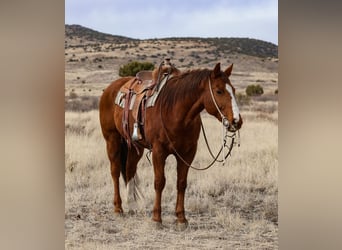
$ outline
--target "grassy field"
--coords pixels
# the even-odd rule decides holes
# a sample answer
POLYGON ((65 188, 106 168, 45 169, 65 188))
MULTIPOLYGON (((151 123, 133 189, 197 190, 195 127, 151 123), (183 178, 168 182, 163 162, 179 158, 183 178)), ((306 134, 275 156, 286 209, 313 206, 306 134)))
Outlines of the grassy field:
MULTIPOLYGON (((278 106, 277 97, 274 93, 278 88, 278 58, 265 56, 261 57, 230 51, 234 46, 224 49, 208 40, 180 39, 151 40, 112 42, 89 42, 85 37, 74 34, 66 37, 65 52, 65 238, 65 249, 278 249, 278 204, 277 200, 278 158, 278 106), (190 226, 183 232, 176 231, 174 213, 176 198, 176 166, 174 156, 167 158, 166 173, 166 186, 163 193, 162 204, 162 214, 164 229, 156 230, 150 220, 154 197, 154 184, 153 168, 144 155, 138 166, 141 189, 144 193, 144 199, 139 202, 137 214, 117 217, 113 213, 113 187, 105 143, 101 133, 97 109, 99 97, 110 82, 117 78, 120 66, 134 60, 151 62, 157 66, 166 57, 170 57, 177 68, 184 70, 196 68, 212 68, 220 61, 223 69, 234 63, 233 73, 230 78, 239 95, 244 94, 247 86, 251 84, 260 84, 264 90, 263 96, 244 101, 240 108, 244 121, 241 131, 241 147, 235 147, 225 166, 219 163, 205 171, 190 170, 185 200, 186 215, 190 226)), ((205 125, 210 144, 216 153, 220 146, 221 134, 220 122, 204 113, 202 117, 205 125)), ((211 160, 201 135, 197 154, 193 164, 198 167, 205 167, 211 160)), ((121 198, 126 201, 126 189, 122 180, 121 187, 121 198)), ((123 209, 127 209, 127 204, 123 202, 123 209)), ((227 46, 223 40, 221 45, 227 46)))
MULTIPOLYGON (((163 193, 162 206, 163 230, 156 230, 151 223, 151 213, 154 197, 153 178, 153 168, 144 155, 138 166, 138 174, 140 178, 140 186, 144 193, 144 199, 140 201, 137 213, 133 215, 125 214, 122 218, 113 215, 113 188, 109 165, 100 128, 97 110, 85 112, 74 112, 66 111, 65 117, 65 249, 226 249, 278 249, 278 205, 277 201, 278 157, 278 105, 276 100, 252 100, 251 104, 241 107, 244 124, 241 130, 241 147, 235 147, 225 166, 218 163, 208 170, 204 171, 190 170, 185 200, 186 215, 190 226, 183 232, 176 231, 174 211, 176 199, 176 173, 175 160, 172 155, 167 159, 166 170, 166 186, 163 193)), ((220 122, 203 112, 202 116, 210 143, 215 152, 219 149, 221 138, 220 122)), ((194 161, 195 166, 204 167, 211 161, 201 134, 197 155, 194 161)), ((125 186, 121 181, 121 194, 123 201, 126 197, 125 186)), ((128 207, 124 201, 123 210, 128 207)))

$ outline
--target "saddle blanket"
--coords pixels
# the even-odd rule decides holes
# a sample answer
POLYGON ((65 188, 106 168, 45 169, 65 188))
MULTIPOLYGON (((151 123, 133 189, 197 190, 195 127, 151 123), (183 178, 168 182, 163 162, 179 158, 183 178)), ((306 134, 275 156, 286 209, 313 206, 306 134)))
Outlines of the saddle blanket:
MULTIPOLYGON (((158 90, 154 91, 153 95, 146 100, 146 108, 154 106, 154 105, 161 90, 164 86, 168 79, 169 79, 173 76, 171 75, 168 77, 164 77, 160 83, 158 90)), ((119 91, 115 99, 115 104, 123 108, 125 107, 125 93, 121 91, 119 91)), ((136 96, 136 95, 134 92, 131 100, 129 109, 132 110, 135 102, 136 96)))

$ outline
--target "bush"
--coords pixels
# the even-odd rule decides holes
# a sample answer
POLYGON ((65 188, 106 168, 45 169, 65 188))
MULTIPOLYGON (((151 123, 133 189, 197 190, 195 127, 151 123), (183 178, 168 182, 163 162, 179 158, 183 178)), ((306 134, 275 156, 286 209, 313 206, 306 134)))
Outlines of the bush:
POLYGON ((71 93, 70 91, 69 98, 71 99, 75 99, 79 96, 74 92, 72 91, 71 93))
POLYGON ((258 84, 259 85, 248 85, 246 89, 246 92, 247 96, 259 96, 263 94, 264 92, 262 87, 258 84))
POLYGON ((126 76, 135 76, 139 71, 144 70, 152 70, 154 69, 154 65, 152 63, 146 62, 140 62, 134 61, 120 67, 119 72, 119 76, 123 77, 126 76))

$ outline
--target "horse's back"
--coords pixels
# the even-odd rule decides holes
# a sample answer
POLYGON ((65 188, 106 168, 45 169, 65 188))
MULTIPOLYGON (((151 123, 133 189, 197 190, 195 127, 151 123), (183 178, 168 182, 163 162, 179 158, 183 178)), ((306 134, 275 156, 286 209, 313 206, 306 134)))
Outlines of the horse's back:
POLYGON ((122 77, 124 78, 119 78, 119 79, 112 82, 104 91, 100 99, 99 106, 99 111, 100 121, 102 132, 105 138, 108 137, 110 132, 115 129, 114 116, 113 118, 114 112, 114 104, 116 96, 118 92, 122 85, 134 77, 122 77))

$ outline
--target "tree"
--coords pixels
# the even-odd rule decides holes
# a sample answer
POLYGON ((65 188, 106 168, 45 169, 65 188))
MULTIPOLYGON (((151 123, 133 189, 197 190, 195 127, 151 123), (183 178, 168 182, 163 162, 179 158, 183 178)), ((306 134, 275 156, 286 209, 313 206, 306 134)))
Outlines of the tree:
POLYGON ((152 70, 154 69, 154 65, 152 63, 148 62, 142 62, 135 61, 128 63, 120 67, 119 72, 119 76, 123 77, 126 76, 135 76, 139 71, 144 70, 152 70))

